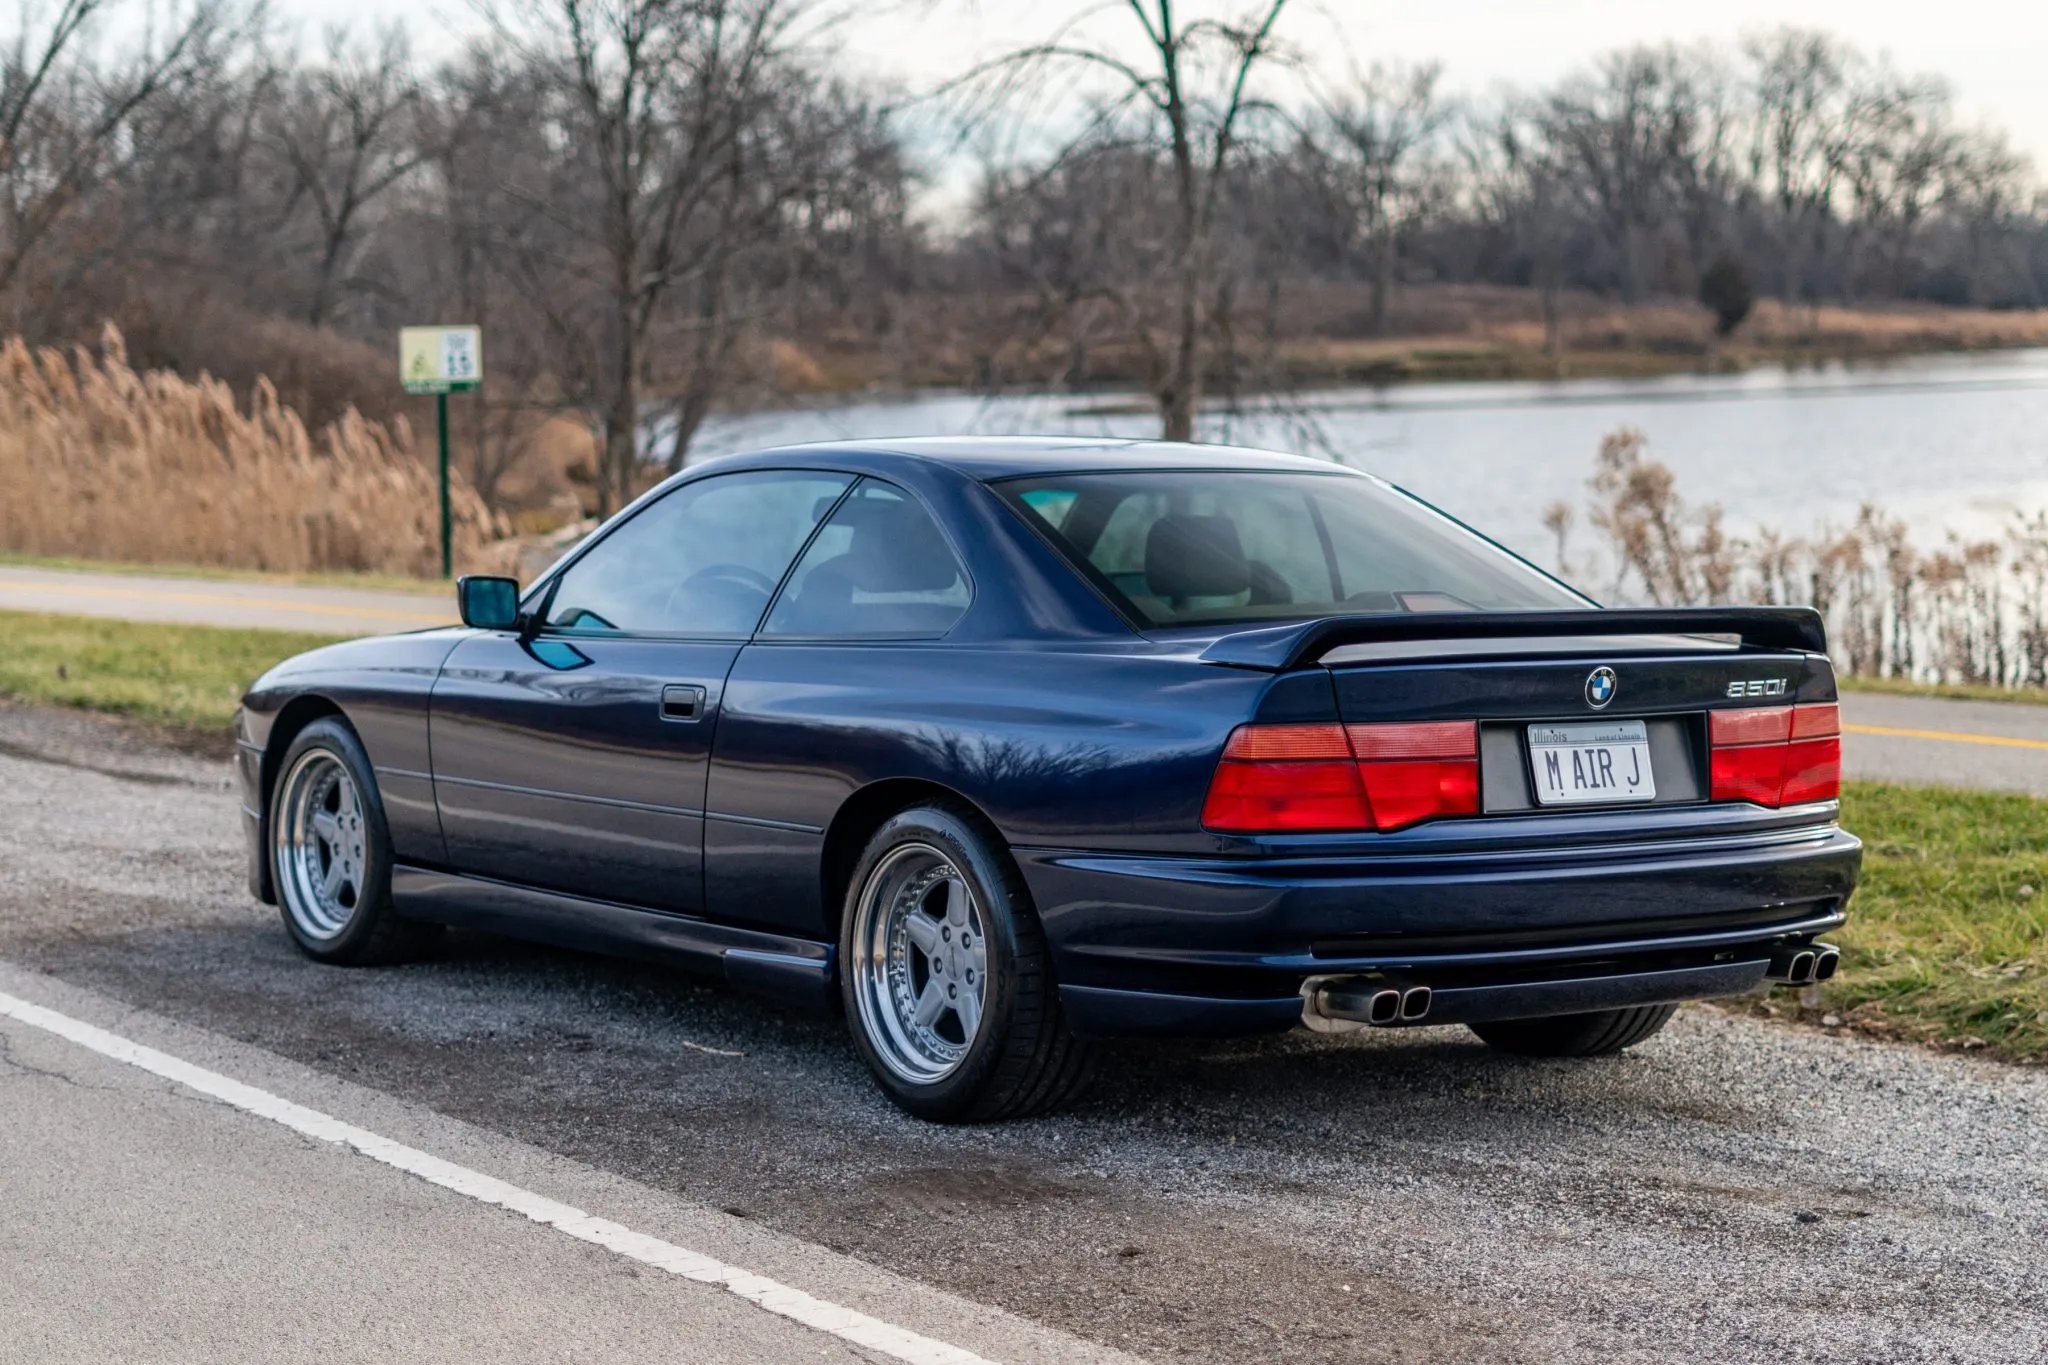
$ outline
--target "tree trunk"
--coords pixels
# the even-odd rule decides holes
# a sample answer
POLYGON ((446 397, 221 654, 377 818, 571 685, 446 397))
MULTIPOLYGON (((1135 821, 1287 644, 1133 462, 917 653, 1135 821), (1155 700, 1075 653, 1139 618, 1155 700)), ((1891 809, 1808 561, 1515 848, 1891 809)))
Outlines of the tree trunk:
POLYGON ((600 516, 608 517, 630 500, 637 461, 637 395, 632 381, 628 379, 606 408, 604 416, 604 447, 601 459, 601 476, 599 482, 600 516))
POLYGON ((1632 305, 1640 301, 1644 296, 1643 244, 1639 230, 1634 224, 1628 224, 1622 229, 1621 238, 1623 258, 1622 281, 1623 303, 1632 305))
POLYGON ((1162 424, 1162 439, 1169 441, 1192 441, 1194 436, 1194 415, 1199 385, 1198 343, 1199 305, 1191 288, 1183 304, 1170 372, 1158 395, 1162 424))
POLYGON ((1191 441, 1194 433, 1194 415, 1202 379, 1200 333, 1201 324, 1200 290, 1206 274, 1203 247, 1193 244, 1183 257, 1178 284, 1175 334, 1165 376, 1156 393, 1162 424, 1162 439, 1169 441, 1191 441))
POLYGON ((327 234, 308 312, 308 324, 317 328, 325 324, 332 299, 333 282, 345 244, 346 226, 341 226, 327 234))
POLYGON ((1386 335, 1389 302, 1394 279, 1396 256, 1393 234, 1390 229, 1383 231, 1376 239, 1372 256, 1372 273, 1370 283, 1368 333, 1376 337, 1386 335))

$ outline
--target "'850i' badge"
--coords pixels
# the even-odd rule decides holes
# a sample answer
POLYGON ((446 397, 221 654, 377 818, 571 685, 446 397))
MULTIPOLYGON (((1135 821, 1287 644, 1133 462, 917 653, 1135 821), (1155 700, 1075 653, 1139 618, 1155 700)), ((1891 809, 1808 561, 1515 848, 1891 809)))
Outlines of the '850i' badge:
POLYGON ((1602 709, 1612 701, 1618 689, 1616 674, 1611 667, 1601 666, 1590 673, 1585 684, 1584 693, 1587 704, 1594 709, 1602 709))

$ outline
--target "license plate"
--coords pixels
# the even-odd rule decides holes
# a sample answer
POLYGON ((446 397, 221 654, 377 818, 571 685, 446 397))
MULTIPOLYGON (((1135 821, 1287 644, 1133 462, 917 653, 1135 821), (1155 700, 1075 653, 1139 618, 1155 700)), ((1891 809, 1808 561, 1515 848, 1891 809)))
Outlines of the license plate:
POLYGON ((1656 794, 1645 723, 1639 720, 1574 724, 1542 724, 1529 726, 1528 743, 1536 797, 1540 805, 1640 802, 1653 800, 1656 794))

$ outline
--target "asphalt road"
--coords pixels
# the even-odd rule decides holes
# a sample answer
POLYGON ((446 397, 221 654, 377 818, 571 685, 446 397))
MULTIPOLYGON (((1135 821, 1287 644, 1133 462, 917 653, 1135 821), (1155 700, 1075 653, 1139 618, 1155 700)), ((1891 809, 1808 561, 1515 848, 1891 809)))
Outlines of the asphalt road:
MULTIPOLYGON (((1159 1361, 2011 1362, 2042 1359, 2048 1315, 2048 1076, 1689 1009, 1660 1037, 1621 1058, 1586 1065, 1502 1059, 1458 1031, 1119 1048, 1095 1096, 1072 1114, 1003 1127, 943 1130, 903 1118, 875 1093, 834 1021, 784 1011, 687 976, 463 935, 427 963, 367 972, 311 965, 242 889, 233 797, 223 765, 160 749, 115 726, 68 714, 0 708, 0 964, 0 994, 29 999, 440 1157, 988 1359, 1085 1358, 1077 1338, 1159 1361)), ((0 1357, 31 1341, 30 1360, 178 1356, 223 1361, 417 1354, 575 1356, 657 1342, 682 1359, 777 1359, 808 1344, 775 1315, 630 1264, 502 1208, 489 1208, 0 1017, 0 1357)), ((845 1342, 807 1328, 811 1350, 839 1359, 845 1342)))
POLYGON ((272 629, 356 635, 391 632, 452 623, 456 618, 452 586, 446 594, 396 592, 225 579, 97 573, 0 564, 0 610, 52 612, 138 621, 272 629))
POLYGON ((752 1223, 552 1155, 31 973, 0 964, 0 1172, 0 1358, 24 1361, 317 1361, 748 1360, 780 1365, 818 1361, 1121 1360, 1117 1354, 782 1236, 752 1223), (663 1271, 662 1256, 631 1258, 474 1196, 379 1160, 379 1139, 426 1150, 474 1178, 508 1181, 531 1198, 613 1210, 666 1255, 714 1249, 722 1267, 773 1268, 774 1289, 663 1271), (302 1096, 322 1118, 364 1130, 354 1144, 326 1141, 83 1046, 34 1022, 47 1009, 69 1025, 101 1018, 119 1038, 250 1086, 302 1096), (755 1303, 790 1292, 802 1280, 837 1314, 801 1309, 846 1333, 838 1336, 755 1303))
POLYGON ((1852 777, 2002 790, 2048 796, 2048 707, 2006 702, 1984 702, 1848 693, 1843 700, 1845 773, 1852 777))

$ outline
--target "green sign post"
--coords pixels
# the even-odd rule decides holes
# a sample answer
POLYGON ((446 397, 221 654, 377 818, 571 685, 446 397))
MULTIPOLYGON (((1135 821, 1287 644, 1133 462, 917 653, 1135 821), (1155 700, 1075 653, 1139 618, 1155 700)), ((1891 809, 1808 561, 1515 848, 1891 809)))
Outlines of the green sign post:
POLYGON ((439 457, 440 520, 443 577, 452 576, 452 519, 450 495, 450 454, 447 397, 450 393, 474 390, 481 385, 483 374, 480 329, 475 326, 423 326, 402 328, 400 335, 400 367, 402 384, 407 394, 436 395, 439 457))

